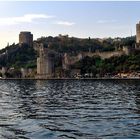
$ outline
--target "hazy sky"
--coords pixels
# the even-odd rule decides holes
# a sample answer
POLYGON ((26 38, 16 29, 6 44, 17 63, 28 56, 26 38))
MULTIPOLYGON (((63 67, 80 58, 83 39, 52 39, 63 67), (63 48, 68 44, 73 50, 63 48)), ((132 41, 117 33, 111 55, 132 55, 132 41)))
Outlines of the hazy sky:
POLYGON ((17 1, 13 2, 4 2, 0 1, 0 49, 6 46, 8 41, 11 45, 13 42, 18 43, 18 36, 20 31, 31 31, 34 35, 34 39, 38 38, 42 36, 56 36, 59 34, 67 34, 71 36, 80 37, 90 37, 94 38, 99 37, 99 38, 110 37, 125 37, 131 35, 131 29, 133 36, 135 33, 135 25, 140 19, 140 2, 117 2, 113 1, 107 2, 100 2, 90 1, 88 2, 84 1, 80 2, 70 1, 72 2, 65 1, 61 2, 55 1, 34 1, 36 2, 31 1, 27 1, 21 2, 17 1))

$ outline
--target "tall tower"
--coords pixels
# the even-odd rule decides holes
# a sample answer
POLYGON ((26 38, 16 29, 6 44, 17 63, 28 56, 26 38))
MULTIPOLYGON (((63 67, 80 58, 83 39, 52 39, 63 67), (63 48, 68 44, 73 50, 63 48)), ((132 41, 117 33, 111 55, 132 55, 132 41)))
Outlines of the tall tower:
POLYGON ((39 51, 38 49, 39 53, 39 57, 37 59, 37 77, 41 79, 48 78, 52 78, 54 75, 54 53, 49 50, 50 49, 44 48, 43 44, 38 44, 39 46, 39 51))
POLYGON ((136 24, 136 43, 139 44, 140 42, 140 22, 136 24))
POLYGON ((20 45, 25 44, 29 45, 31 48, 33 45, 33 34, 30 33, 32 32, 28 32, 26 31, 24 32, 20 32, 19 37, 19 43, 20 45))

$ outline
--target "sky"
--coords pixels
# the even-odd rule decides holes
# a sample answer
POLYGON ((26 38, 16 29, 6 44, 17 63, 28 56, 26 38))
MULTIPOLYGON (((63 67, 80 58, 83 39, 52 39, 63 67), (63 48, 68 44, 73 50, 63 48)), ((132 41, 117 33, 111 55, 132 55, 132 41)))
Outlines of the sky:
POLYGON ((65 35, 67 34, 71 36, 82 38, 86 38, 90 37, 92 38, 121 37, 125 37, 137 34, 135 30, 136 23, 140 22, 140 1, 135 2, 131 1, 97 1, 39 1, 0 1, 0 49, 6 47, 9 42, 9 44, 18 43, 18 39, 20 31, 31 31, 34 36, 34 40, 43 36, 56 36, 60 34, 65 35))

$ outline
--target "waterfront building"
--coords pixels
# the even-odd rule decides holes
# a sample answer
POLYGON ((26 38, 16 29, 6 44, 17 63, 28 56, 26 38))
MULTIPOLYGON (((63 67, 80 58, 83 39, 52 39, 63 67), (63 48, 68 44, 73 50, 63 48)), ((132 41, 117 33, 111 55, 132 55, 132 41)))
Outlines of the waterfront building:
POLYGON ((27 77, 28 73, 27 69, 25 68, 21 68, 21 77, 23 78, 27 77))
POLYGON ((32 32, 25 31, 24 32, 20 32, 19 37, 19 45, 22 46, 22 44, 26 44, 31 47, 33 46, 33 34, 30 33, 32 32))
POLYGON ((6 78, 5 72, 6 74, 7 70, 7 67, 2 67, 1 71, 3 79, 4 78, 6 78))

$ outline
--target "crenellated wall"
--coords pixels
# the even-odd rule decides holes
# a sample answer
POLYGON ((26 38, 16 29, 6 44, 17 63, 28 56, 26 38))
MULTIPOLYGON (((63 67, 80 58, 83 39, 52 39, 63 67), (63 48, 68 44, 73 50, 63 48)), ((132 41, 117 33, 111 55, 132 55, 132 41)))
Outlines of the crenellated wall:
POLYGON ((91 57, 95 56, 99 56, 102 58, 100 59, 105 59, 115 56, 127 55, 129 54, 129 50, 128 47, 124 46, 122 50, 118 51, 103 52, 94 52, 96 53, 89 52, 84 52, 77 54, 79 55, 74 56, 70 56, 70 55, 66 53, 64 54, 63 63, 63 69, 69 69, 70 65, 71 65, 77 62, 87 56, 91 57))

